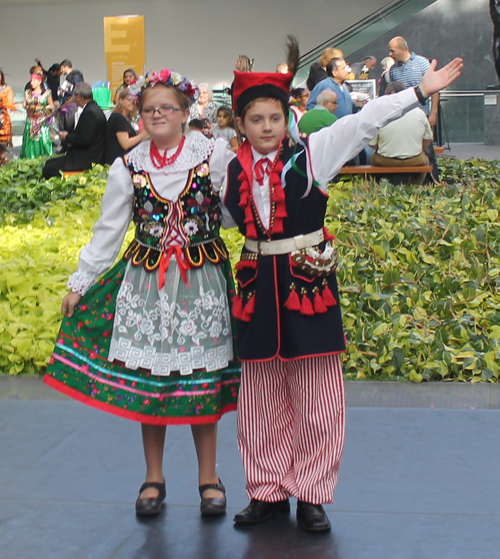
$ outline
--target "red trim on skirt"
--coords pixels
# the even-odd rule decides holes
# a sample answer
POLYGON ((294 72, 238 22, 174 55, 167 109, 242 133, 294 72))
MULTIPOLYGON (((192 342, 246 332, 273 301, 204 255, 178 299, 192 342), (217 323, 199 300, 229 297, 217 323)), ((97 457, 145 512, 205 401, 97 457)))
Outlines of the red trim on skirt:
POLYGON ((125 410, 94 399, 54 379, 53 377, 46 375, 43 380, 45 384, 58 391, 76 400, 89 406, 126 419, 150 425, 192 425, 209 424, 218 422, 225 413, 237 410, 237 403, 229 404, 223 407, 220 413, 215 415, 195 417, 154 417, 125 410))

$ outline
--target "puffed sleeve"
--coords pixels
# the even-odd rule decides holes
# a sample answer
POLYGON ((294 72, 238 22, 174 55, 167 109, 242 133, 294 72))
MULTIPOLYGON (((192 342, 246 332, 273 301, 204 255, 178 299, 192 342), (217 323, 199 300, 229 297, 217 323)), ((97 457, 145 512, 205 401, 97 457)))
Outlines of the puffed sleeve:
POLYGON ((366 104, 361 111, 353 115, 349 115, 337 120, 330 126, 311 134, 308 139, 313 175, 322 190, 326 191, 329 182, 339 171, 343 165, 354 157, 376 136, 379 129, 390 122, 399 118, 408 111, 419 105, 414 89, 410 88, 399 93, 381 97, 366 104))
POLYGON ((80 251, 78 270, 71 275, 67 285, 73 291, 83 295, 89 290, 99 276, 106 272, 113 264, 120 250, 131 219, 134 190, 130 174, 122 159, 116 159, 110 168, 106 187, 101 206, 101 216, 94 226, 92 240, 80 251))
POLYGON ((234 152, 228 149, 226 140, 221 137, 215 141, 210 163, 211 176, 214 190, 219 193, 221 201, 222 227, 226 229, 235 227, 237 226, 223 202, 227 186, 227 168, 232 159, 237 155, 234 152))

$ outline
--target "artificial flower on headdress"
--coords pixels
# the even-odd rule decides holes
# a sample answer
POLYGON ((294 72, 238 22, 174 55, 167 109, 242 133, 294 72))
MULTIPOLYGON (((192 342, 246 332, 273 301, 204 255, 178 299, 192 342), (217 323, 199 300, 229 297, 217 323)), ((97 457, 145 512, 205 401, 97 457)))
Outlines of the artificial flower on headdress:
POLYGON ((128 87, 130 94, 134 96, 138 96, 140 93, 146 82, 144 76, 139 76, 139 78, 138 78, 132 82, 131 83, 128 87))
POLYGON ((198 90, 197 86, 194 82, 189 80, 178 73, 166 68, 165 68, 157 72, 150 72, 145 76, 141 76, 129 86, 130 94, 138 96, 146 87, 154 87, 159 84, 175 88, 187 95, 194 102, 198 97, 198 90))
POLYGON ((171 71, 170 70, 165 68, 160 71, 159 76, 161 82, 167 82, 171 75, 171 71))

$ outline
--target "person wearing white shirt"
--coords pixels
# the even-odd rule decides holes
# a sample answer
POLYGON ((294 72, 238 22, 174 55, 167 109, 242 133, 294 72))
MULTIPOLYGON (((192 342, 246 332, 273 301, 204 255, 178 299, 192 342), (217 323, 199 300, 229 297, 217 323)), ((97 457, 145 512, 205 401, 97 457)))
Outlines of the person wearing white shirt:
MULTIPOLYGON (((369 144, 375 151, 372 156, 371 161, 372 165, 386 167, 408 167, 429 165, 429 160, 424 151, 431 143, 433 138, 433 133, 427 118, 423 110, 419 108, 415 108, 407 113, 401 118, 388 124, 379 130, 378 134, 369 144)), ((388 84, 386 94, 391 95, 404 90, 402 82, 396 81, 388 84)), ((425 173, 407 175, 409 184, 422 184, 425 178, 425 173)))

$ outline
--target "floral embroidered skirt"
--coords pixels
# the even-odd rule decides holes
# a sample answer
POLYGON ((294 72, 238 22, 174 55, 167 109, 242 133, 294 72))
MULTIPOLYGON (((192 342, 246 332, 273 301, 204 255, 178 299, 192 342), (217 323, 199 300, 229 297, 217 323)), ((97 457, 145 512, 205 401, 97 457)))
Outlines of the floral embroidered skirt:
MULTIPOLYGON (((157 375, 145 368, 129 368, 115 357, 114 361, 108 361, 114 325, 117 299, 129 266, 125 260, 121 260, 89 290, 81 300, 72 317, 64 317, 54 352, 49 364, 44 382, 63 393, 91 406, 125 418, 149 424, 163 425, 174 424, 200 424, 217 422, 224 413, 236 409, 240 377, 240 365, 236 360, 230 361, 225 368, 214 370, 205 368, 196 368, 188 375, 173 370, 167 375, 157 375)), ((221 263, 227 282, 227 295, 230 300, 234 292, 229 263, 221 263)))

